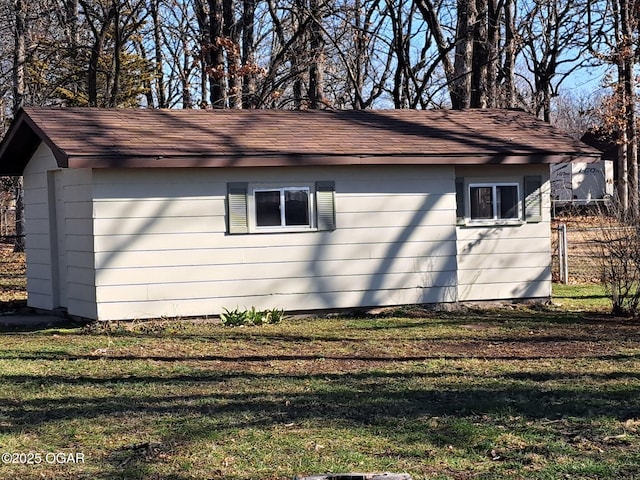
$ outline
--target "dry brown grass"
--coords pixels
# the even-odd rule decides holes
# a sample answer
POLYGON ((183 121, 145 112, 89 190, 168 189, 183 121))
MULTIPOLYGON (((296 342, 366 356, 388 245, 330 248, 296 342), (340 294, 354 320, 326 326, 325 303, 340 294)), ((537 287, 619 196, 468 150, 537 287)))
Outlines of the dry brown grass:
POLYGON ((5 312, 9 310, 14 310, 16 307, 24 305, 26 301, 26 262, 24 253, 13 253, 13 244, 7 243, 0 243, 0 312, 5 312))

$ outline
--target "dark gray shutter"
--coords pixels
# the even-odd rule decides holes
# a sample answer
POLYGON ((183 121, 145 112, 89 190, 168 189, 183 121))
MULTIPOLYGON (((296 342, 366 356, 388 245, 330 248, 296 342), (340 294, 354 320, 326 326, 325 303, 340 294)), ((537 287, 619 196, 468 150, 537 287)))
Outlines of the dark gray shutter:
POLYGON ((228 214, 228 234, 245 234, 249 232, 248 224, 247 203, 247 197, 248 183, 244 182, 232 182, 227 184, 228 190, 227 202, 228 214))
POLYGON ((316 208, 317 230, 336 230, 335 201, 335 182, 331 181, 318 181, 316 184, 316 208))
POLYGON ((542 176, 526 176, 524 179, 525 200, 524 204, 525 214, 525 220, 528 222, 542 222, 542 191, 541 193, 542 180, 542 176))
POLYGON ((456 198, 456 224, 465 224, 465 197, 464 178, 460 177, 455 178, 456 198))

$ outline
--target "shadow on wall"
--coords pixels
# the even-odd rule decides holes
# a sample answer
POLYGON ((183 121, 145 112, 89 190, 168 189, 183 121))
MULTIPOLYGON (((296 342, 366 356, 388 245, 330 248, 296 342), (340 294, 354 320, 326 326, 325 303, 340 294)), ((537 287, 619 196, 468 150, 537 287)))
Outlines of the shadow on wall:
MULTIPOLYGON (((416 258, 416 269, 398 277, 393 289, 412 291, 417 303, 421 300, 449 302, 457 300, 457 282, 455 208, 451 208, 451 232, 437 243, 430 243, 420 258, 416 258), (446 269, 434 268, 435 262, 429 260, 443 255, 443 250, 450 259, 446 269)), ((380 301, 379 292, 385 291, 393 263, 405 244, 413 234, 417 226, 422 225, 428 213, 434 209, 441 196, 427 195, 419 209, 413 212, 413 217, 388 240, 386 250, 373 271, 368 277, 366 286, 361 287, 359 305, 377 305, 380 301)), ((408 143, 417 136, 448 138, 474 145, 483 146, 493 140, 488 134, 465 130, 464 135, 434 126, 427 126, 371 112, 361 113, 355 112, 351 115, 341 118, 376 130, 393 130, 402 134, 408 143)), ((150 234, 174 200, 165 197, 155 205, 155 211, 139 222, 134 231, 118 230, 121 225, 114 221, 114 235, 120 235, 118 242, 101 256, 96 266, 98 270, 111 268, 119 255, 130 250, 145 236, 150 234)), ((331 233, 318 233, 318 239, 308 270, 318 279, 314 293, 328 309, 334 306, 332 296, 328 293, 333 292, 330 277, 323 275, 319 267, 330 245, 331 233)), ((259 125, 259 117, 247 117, 242 124, 246 127, 235 135, 219 135, 214 142, 221 143, 234 152, 234 157, 227 162, 231 165, 246 154, 246 143, 240 140, 250 135, 254 124, 259 125)), ((210 130, 184 116, 178 117, 162 112, 161 116, 166 114, 175 125, 175 130, 180 131, 181 123, 190 129, 200 130, 203 137, 210 136, 210 130)), ((489 231, 464 249, 470 252, 478 245, 494 235, 496 231, 489 231)), ((526 147, 516 143, 498 146, 506 151, 526 147)), ((497 154, 491 163, 501 163, 501 154, 497 154)), ((157 133, 151 130, 144 133, 152 138, 157 133)), ((129 215, 131 210, 123 208, 122 215, 129 215)), ((301 155, 294 159, 302 163, 305 157, 301 155)), ((95 124, 96 130, 109 127, 95 124)), ((85 140, 91 146, 93 136, 85 140)), ((275 149, 265 154, 278 154, 275 149)), ((103 148, 102 144, 95 144, 94 148, 103 148)), ((321 115, 331 115, 331 112, 322 112, 321 115)), ((452 180, 452 190, 451 195, 455 195, 452 180)), ((201 194, 194 190, 193 196, 201 194)), ((192 149, 197 152, 197 144, 192 149)), ((120 153, 114 150, 113 155, 120 153)), ((134 201, 131 208, 135 208, 134 201)))

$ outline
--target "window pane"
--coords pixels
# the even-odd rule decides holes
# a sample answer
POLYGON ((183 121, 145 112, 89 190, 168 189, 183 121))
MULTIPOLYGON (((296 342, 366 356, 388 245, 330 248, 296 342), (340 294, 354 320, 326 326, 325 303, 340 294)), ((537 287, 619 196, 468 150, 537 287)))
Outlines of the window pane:
POLYGON ((518 218, 518 189, 516 185, 506 186, 496 186, 497 194, 497 198, 498 206, 497 204, 498 218, 505 219, 511 219, 518 218))
POLYGON ((492 187, 470 187, 471 207, 471 219, 493 219, 492 196, 492 187))
POLYGON ((309 198, 307 190, 285 190, 285 224, 288 226, 305 225, 309 225, 309 198))
POLYGON ((280 191, 256 191, 254 193, 256 208, 256 222, 257 226, 281 226, 280 205, 280 191))

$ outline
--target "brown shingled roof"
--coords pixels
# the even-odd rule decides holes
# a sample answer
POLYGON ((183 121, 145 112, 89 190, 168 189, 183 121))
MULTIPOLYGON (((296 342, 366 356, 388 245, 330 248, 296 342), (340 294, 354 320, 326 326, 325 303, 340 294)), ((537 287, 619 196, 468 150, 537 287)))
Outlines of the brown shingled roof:
POLYGON ((18 115, 0 146, 0 174, 20 174, 40 141, 47 142, 62 167, 238 166, 277 165, 439 163, 548 163, 571 160, 576 157, 597 157, 599 152, 530 115, 518 110, 391 110, 379 111, 187 110, 52 108, 25 108, 18 115))

